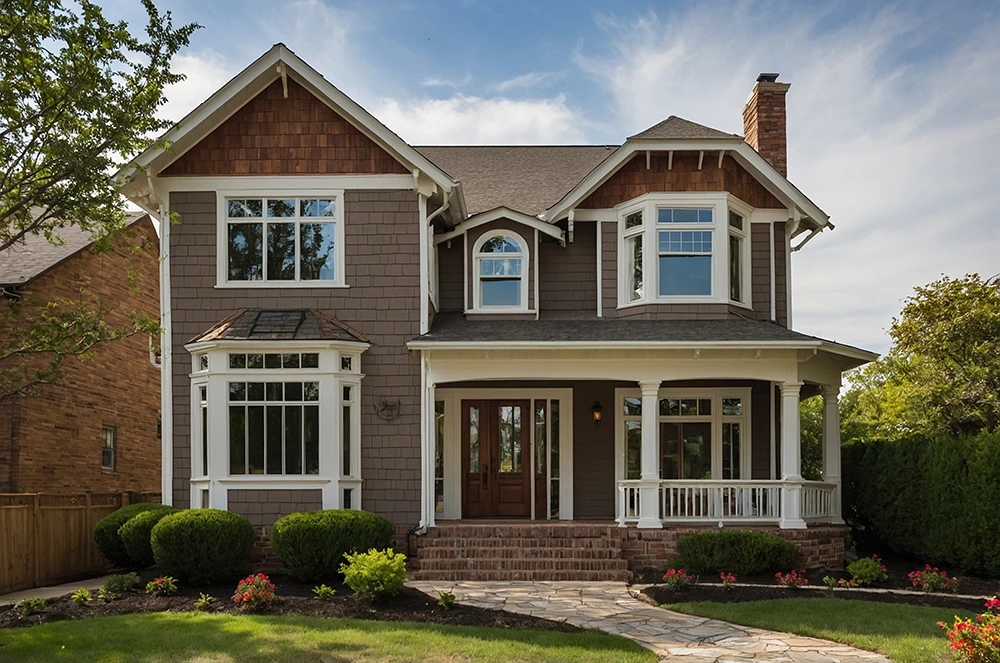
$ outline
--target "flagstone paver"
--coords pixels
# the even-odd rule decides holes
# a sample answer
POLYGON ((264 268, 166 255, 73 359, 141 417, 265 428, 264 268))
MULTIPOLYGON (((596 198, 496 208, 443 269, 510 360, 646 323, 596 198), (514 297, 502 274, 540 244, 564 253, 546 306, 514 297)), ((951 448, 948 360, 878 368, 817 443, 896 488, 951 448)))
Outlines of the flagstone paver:
POLYGON ((889 659, 884 656, 829 641, 741 626, 720 621, 677 613, 650 605, 633 596, 625 584, 617 582, 499 582, 413 581, 408 585, 429 593, 452 592, 459 603, 531 615, 624 636, 654 651, 661 659, 687 663, 738 663, 747 662, 800 663, 888 663, 889 659))

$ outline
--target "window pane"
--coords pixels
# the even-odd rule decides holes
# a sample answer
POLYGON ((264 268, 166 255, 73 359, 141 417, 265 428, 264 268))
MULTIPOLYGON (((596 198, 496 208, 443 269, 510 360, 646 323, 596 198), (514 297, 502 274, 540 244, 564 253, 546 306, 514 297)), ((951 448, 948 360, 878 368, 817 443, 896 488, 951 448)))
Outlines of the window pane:
POLYGON ((442 512, 444 504, 444 435, 445 405, 444 401, 435 401, 435 512, 442 512))
POLYGON ((642 255, 643 245, 643 236, 640 234, 626 240, 626 254, 630 262, 629 273, 628 296, 629 301, 636 301, 642 299, 643 295, 643 259, 642 255))
POLYGON ((284 407, 284 436, 285 458, 285 474, 302 474, 302 406, 291 405, 284 407))
POLYGON ((660 416, 678 416, 680 413, 680 401, 677 399, 661 399, 659 405, 659 412, 660 416))
POLYGON ((300 279, 305 280, 335 280, 336 276, 335 267, 335 247, 336 227, 335 223, 300 224, 300 279))
POLYGON ((469 410, 469 473, 474 474, 480 472, 479 426, 479 409, 470 405, 469 410))
POLYGON ((625 463, 626 467, 626 479, 632 480, 641 478, 641 422, 635 421, 624 422, 626 435, 625 463))
POLYGON ((247 406, 248 460, 248 469, 250 474, 264 474, 264 406, 247 406))
POLYGON ((661 208, 657 210, 657 219, 658 223, 712 223, 713 219, 713 209, 661 208))
POLYGON ((687 295, 711 295, 711 256, 659 256, 659 263, 659 295, 664 296, 687 295))
POLYGON ((541 477, 545 475, 545 462, 547 435, 546 412, 546 400, 535 401, 535 446, 536 474, 541 477))
POLYGON ((282 406, 267 406, 266 411, 266 474, 282 474, 283 440, 283 429, 282 406))
POLYGON ((300 201, 300 215, 304 217, 336 216, 336 200, 332 199, 308 199, 300 201))
POLYGON ((711 479, 711 423, 686 423, 681 425, 683 448, 683 479, 711 479))
POLYGON ((235 223, 228 226, 228 279, 234 281, 250 281, 263 279, 262 239, 262 223, 235 223))
POLYGON ((283 383, 277 382, 267 382, 265 389, 265 399, 268 401, 283 401, 283 383))
POLYGON ((723 415, 730 415, 737 416, 743 414, 742 398, 724 398, 722 401, 722 411, 723 415))
POLYGON ((246 410, 244 406, 230 406, 229 413, 230 474, 243 474, 247 473, 246 462, 246 410))
POLYGON ((699 414, 698 409, 698 399, 682 399, 680 402, 680 414, 683 416, 695 416, 699 414))
POLYGON ((229 364, 230 368, 235 369, 242 369, 247 367, 247 358, 245 354, 229 354, 229 364))
MULTIPOLYGON (((550 447, 551 451, 550 460, 550 472, 553 479, 559 478, 560 474, 560 450, 559 446, 560 442, 560 404, 559 400, 552 400, 550 407, 550 428, 551 438, 550 447)), ((558 511, 558 502, 556 502, 556 507, 558 511)), ((559 493, 556 489, 555 494, 559 493)), ((552 516, 555 517, 557 513, 552 516)))
POLYGON ((499 276, 521 276, 522 262, 520 258, 511 258, 501 259, 485 258, 480 260, 480 275, 484 277, 499 276))
POLYGON ((296 382, 289 382, 284 384, 285 400, 288 401, 295 402, 303 400, 302 383, 296 382))
POLYGON ((319 474, 319 406, 304 406, 304 422, 303 431, 305 454, 305 466, 306 474, 319 474))
POLYGON ((301 368, 318 368, 318 353, 303 353, 301 356, 301 368))
POLYGON ((257 353, 252 353, 247 355, 247 368, 252 369, 256 369, 263 368, 263 354, 257 353))
POLYGON ((202 458, 202 475, 208 475, 208 409, 206 399, 206 389, 202 387, 201 424, 201 436, 202 458))
POLYGON ((264 401, 264 383, 260 382, 247 383, 247 400, 254 401, 264 401))
POLYGON ((511 307, 517 307, 521 305, 521 279, 490 279, 481 281, 481 306, 486 307, 502 306, 511 307))
POLYGON ((521 473, 522 446, 521 425, 521 408, 516 406, 500 406, 499 412, 500 460, 500 466, 499 471, 505 473, 521 473))
POLYGON ((282 355, 282 364, 283 368, 299 368, 299 354, 295 353, 287 353, 282 355))
POLYGON ((730 299, 734 301, 743 302, 743 288, 742 284, 743 268, 743 239, 734 235, 729 235, 729 270, 730 292, 730 299))
POLYGON ((729 226, 740 230, 744 230, 744 220, 742 216, 730 210, 729 215, 729 226))
POLYGON ((282 364, 282 359, 280 354, 269 354, 264 355, 264 367, 270 369, 280 369, 282 364))
POLYGON ((705 231, 662 231, 658 233, 659 253, 712 253, 712 233, 705 231))
POLYGON ((519 242, 511 237, 502 236, 498 236, 486 240, 479 249, 479 253, 520 253, 522 249, 519 242))
POLYGON ((266 280, 295 280, 295 223, 268 223, 267 228, 267 265, 266 280))
POLYGON ((637 416, 641 415, 641 399, 631 397, 623 399, 623 414, 637 416))
POLYGON ((660 447, 661 453, 660 478, 664 480, 674 480, 682 478, 680 474, 681 462, 681 449, 680 440, 681 424, 660 422, 660 447))
POLYGON ((723 429, 722 452, 722 479, 740 479, 741 433, 741 427, 739 423, 723 423, 723 429))
POLYGON ((267 202, 267 212, 268 217, 295 217, 295 199, 269 199, 267 202))
POLYGON ((227 210, 229 218, 244 218, 253 217, 258 218, 262 216, 262 201, 259 199, 236 199, 228 201, 227 210))
POLYGON ((711 415, 712 411, 711 412, 712 399, 699 399, 698 404, 698 414, 702 416, 711 415))
POLYGON ((341 357, 341 371, 352 371, 352 357, 348 355, 341 357))
POLYGON ((632 228, 641 226, 643 222, 643 213, 640 211, 627 215, 625 219, 625 230, 628 230, 632 228))
POLYGON ((319 401, 319 387, 318 382, 307 382, 303 383, 304 395, 304 401, 319 401))
POLYGON ((342 463, 342 475, 352 475, 351 430, 351 408, 348 404, 342 407, 342 422, 343 426, 342 441, 342 450, 343 454, 342 463))
POLYGON ((245 401, 247 396, 246 383, 235 383, 231 382, 229 385, 229 401, 245 401))

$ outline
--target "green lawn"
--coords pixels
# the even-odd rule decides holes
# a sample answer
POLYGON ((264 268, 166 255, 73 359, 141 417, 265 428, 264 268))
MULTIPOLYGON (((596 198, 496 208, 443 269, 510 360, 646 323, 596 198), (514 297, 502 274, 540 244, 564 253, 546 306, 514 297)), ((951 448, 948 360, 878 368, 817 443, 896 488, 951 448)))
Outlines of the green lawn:
POLYGON ((680 612, 723 620, 750 626, 826 639, 881 653, 897 663, 942 663, 950 660, 946 635, 936 624, 939 620, 950 625, 955 614, 966 617, 972 614, 961 610, 837 599, 803 598, 734 603, 695 602, 662 606, 680 612))
POLYGON ((400 663, 419 661, 458 663, 519 661, 524 662, 563 661, 637 663, 655 663, 657 657, 629 640, 597 632, 564 633, 552 631, 443 626, 407 623, 297 617, 232 616, 185 613, 151 613, 59 622, 26 628, 0 630, 0 660, 29 663, 59 660, 102 663, 287 663, 291 662, 334 663, 361 662, 400 663))

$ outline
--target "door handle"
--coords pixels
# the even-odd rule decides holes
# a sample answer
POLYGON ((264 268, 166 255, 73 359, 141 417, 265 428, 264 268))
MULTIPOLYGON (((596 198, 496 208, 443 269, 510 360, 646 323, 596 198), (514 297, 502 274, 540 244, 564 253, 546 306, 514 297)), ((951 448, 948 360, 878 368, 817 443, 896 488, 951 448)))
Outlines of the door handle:
POLYGON ((489 469, 489 465, 484 465, 482 475, 482 483, 484 488, 488 486, 489 469))

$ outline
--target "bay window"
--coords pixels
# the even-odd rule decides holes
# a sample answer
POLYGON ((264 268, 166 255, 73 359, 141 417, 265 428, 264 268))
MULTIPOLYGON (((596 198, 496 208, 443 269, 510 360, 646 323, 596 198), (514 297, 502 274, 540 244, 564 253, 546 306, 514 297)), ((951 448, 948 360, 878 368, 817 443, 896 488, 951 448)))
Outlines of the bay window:
POLYGON ((722 303, 729 302, 749 307, 749 208, 725 193, 673 193, 669 194, 646 194, 620 207, 619 296, 620 306, 648 303, 722 303))
POLYGON ((303 284, 312 285, 344 285, 343 212, 340 192, 309 197, 256 197, 222 198, 221 211, 223 221, 219 246, 219 283, 227 285, 303 284))

